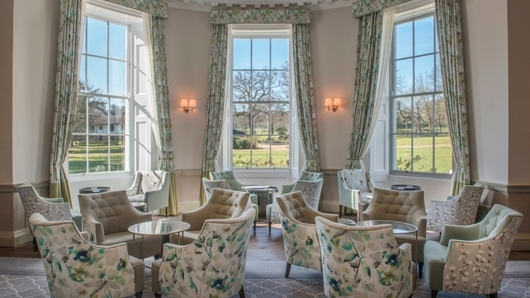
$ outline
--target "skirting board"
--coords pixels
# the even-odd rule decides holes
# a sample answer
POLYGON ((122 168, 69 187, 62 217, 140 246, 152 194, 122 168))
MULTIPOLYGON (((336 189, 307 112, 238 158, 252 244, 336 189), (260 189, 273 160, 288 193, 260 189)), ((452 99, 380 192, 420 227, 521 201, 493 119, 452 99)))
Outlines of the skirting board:
POLYGON ((15 247, 32 241, 32 237, 27 228, 23 228, 25 229, 18 230, 13 232, 14 233, 8 232, 0 232, 0 246, 5 247, 15 247))

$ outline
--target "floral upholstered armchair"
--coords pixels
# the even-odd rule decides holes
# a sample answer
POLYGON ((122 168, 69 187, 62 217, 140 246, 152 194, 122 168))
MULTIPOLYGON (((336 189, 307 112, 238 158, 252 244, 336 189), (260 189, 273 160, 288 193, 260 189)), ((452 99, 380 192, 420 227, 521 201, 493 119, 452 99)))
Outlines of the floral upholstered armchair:
POLYGON ((144 262, 128 255, 127 247, 124 243, 111 246, 99 246, 89 243, 82 237, 72 221, 47 221, 41 214, 35 213, 30 217, 29 222, 34 228, 36 240, 42 259, 48 282, 48 286, 52 297, 123 297, 136 294, 136 297, 141 297, 144 286, 145 267, 144 262))
POLYGON ((461 191, 458 196, 455 197, 449 196, 446 201, 438 201, 434 200, 430 202, 430 206, 427 215, 427 229, 441 233, 445 225, 449 224, 456 225, 469 225, 475 223, 475 220, 480 203, 480 201, 484 187, 466 185, 461 191))
POLYGON ((226 219, 212 219, 206 220, 199 236, 193 243, 183 246, 165 243, 162 258, 154 262, 152 266, 152 288, 155 296, 166 295, 172 297, 194 297, 198 298, 207 297, 230 297, 238 292, 240 297, 244 297, 243 285, 247 252, 252 225, 255 213, 255 209, 249 209, 239 217, 226 219))
POLYGON ((171 177, 170 173, 159 170, 153 171, 137 171, 133 184, 130 188, 126 189, 127 195, 131 203, 132 202, 136 202, 145 203, 146 205, 145 211, 149 212, 165 208, 166 214, 167 216, 167 208, 169 204, 170 181, 171 177))
MULTIPOLYGON (((320 172, 316 172, 302 171, 298 179, 298 181, 302 180, 303 181, 315 181, 321 178, 324 178, 324 174, 320 172)), ((283 194, 295 191, 294 188, 296 184, 296 181, 295 183, 282 185, 281 194, 283 194)))
POLYGON ((436 298, 438 291, 463 292, 467 293, 484 294, 494 298, 500 287, 506 265, 512 244, 523 217, 521 213, 507 207, 496 204, 481 222, 467 226, 451 225, 445 225, 439 242, 433 241, 427 241, 424 250, 425 274, 424 278, 427 285, 431 290, 431 296, 436 298))
POLYGON ((368 171, 357 169, 352 170, 348 169, 344 169, 337 172, 338 183, 339 209, 339 217, 342 217, 343 209, 345 207, 353 209, 357 211, 357 215, 362 212, 363 206, 367 206, 369 204, 374 186, 372 182, 368 171))
POLYGON ((233 171, 221 171, 219 172, 210 172, 210 179, 213 180, 226 180, 230 186, 231 189, 237 191, 243 191, 242 187, 249 184, 244 183, 237 179, 234 174, 233 171))
MULTIPOLYGON (((315 210, 318 210, 320 199, 321 192, 323 184, 323 178, 319 178, 314 181, 310 181, 298 180, 293 187, 292 192, 299 191, 301 192, 308 205, 315 210)), ((266 216, 268 222, 269 234, 271 233, 271 227, 272 223, 280 223, 277 207, 274 207, 274 204, 267 205, 266 216)))
POLYGON ((275 199, 275 203, 282 226, 282 232, 284 245, 284 249, 287 263, 286 266, 285 278, 289 276, 290 270, 292 265, 318 270, 322 270, 320 247, 316 232, 315 223, 315 217, 320 216, 335 222, 338 222, 338 216, 334 214, 328 214, 319 212, 315 210, 308 205, 300 191, 284 194, 275 199))
POLYGON ((324 293, 328 297, 388 297, 403 298, 412 296, 414 288, 414 264, 412 260, 412 252, 411 245, 407 243, 398 246, 390 224, 370 226, 349 226, 333 222, 321 217, 316 217, 316 228, 321 248, 323 272, 324 293))

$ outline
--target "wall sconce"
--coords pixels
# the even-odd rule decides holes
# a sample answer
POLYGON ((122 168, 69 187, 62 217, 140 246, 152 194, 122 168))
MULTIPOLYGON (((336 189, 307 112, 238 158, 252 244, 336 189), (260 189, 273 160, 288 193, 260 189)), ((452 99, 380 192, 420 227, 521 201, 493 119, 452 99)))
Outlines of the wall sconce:
POLYGON ((195 107, 196 107, 196 103, 195 99, 190 99, 188 105, 188 100, 186 99, 181 99, 181 101, 180 105, 184 112, 187 113, 190 111, 193 112, 195 107))
POLYGON ((328 111, 332 110, 330 111, 336 112, 341 104, 341 99, 339 98, 334 98, 333 103, 331 98, 326 98, 325 101, 325 106, 326 106, 328 111))

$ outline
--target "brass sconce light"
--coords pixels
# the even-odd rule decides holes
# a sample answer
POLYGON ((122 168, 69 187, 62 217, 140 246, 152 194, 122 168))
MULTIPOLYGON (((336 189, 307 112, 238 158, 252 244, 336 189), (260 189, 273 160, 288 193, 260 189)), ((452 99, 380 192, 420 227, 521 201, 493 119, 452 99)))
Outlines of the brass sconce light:
POLYGON ((193 112, 195 107, 196 107, 196 103, 195 99, 190 99, 188 104, 188 100, 186 99, 181 99, 181 101, 180 105, 184 112, 187 113, 190 111, 193 112))
POLYGON ((331 98, 326 98, 325 101, 325 106, 326 106, 328 111, 332 110, 330 111, 336 112, 341 104, 341 99, 339 98, 334 98, 333 103, 331 98))

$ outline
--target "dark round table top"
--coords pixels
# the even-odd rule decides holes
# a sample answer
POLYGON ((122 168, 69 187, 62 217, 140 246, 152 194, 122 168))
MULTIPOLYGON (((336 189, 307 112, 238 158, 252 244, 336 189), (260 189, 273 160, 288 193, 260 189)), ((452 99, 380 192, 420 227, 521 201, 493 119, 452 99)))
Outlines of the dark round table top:
POLYGON ((102 186, 91 186, 93 187, 88 187, 80 188, 79 190, 79 194, 86 194, 99 193, 108 192, 111 190, 110 187, 102 186))

